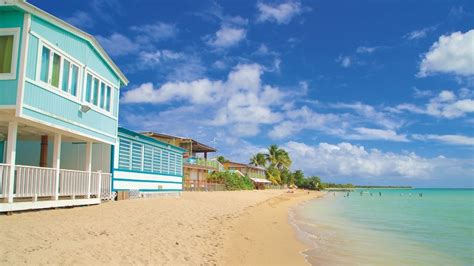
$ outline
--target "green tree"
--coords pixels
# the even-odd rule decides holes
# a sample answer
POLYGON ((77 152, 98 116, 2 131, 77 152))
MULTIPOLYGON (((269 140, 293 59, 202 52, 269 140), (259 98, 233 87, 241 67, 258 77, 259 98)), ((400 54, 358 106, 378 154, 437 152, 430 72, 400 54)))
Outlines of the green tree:
POLYGON ((223 164, 227 162, 228 162, 230 161, 224 158, 226 157, 222 156, 218 156, 216 159, 219 163, 223 164))
POLYGON ((306 185, 305 181, 306 182, 303 171, 299 170, 298 170, 293 173, 293 177, 295 185, 298 187, 304 188, 305 184, 306 185))
POLYGON ((261 153, 256 153, 250 160, 250 164, 256 166, 260 166, 265 167, 266 165, 266 159, 265 154, 261 153))

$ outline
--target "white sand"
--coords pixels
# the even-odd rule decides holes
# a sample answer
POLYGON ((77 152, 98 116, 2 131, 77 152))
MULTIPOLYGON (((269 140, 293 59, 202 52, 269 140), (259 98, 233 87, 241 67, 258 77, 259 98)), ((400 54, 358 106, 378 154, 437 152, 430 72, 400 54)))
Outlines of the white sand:
MULTIPOLYGON (((169 197, 112 202, 94 206, 20 213, 16 213, 10 216, 0 215, 0 264, 47 264, 152 264, 169 265, 184 264, 188 265, 207 264, 228 264, 236 261, 226 261, 225 247, 236 246, 233 235, 241 230, 241 226, 247 226, 245 221, 253 213, 259 213, 258 208, 248 208, 280 195, 284 195, 284 191, 268 190, 262 191, 218 192, 184 192, 181 198, 169 197)), ((274 217, 282 223, 287 220, 281 213, 283 207, 286 212, 288 205, 280 207, 279 215, 274 217)), ((293 236, 287 243, 299 244, 293 236)), ((258 221, 258 217, 252 216, 253 222, 258 221)), ((296 249, 288 249, 290 253, 296 249)), ((267 220, 270 214, 266 213, 267 220)))

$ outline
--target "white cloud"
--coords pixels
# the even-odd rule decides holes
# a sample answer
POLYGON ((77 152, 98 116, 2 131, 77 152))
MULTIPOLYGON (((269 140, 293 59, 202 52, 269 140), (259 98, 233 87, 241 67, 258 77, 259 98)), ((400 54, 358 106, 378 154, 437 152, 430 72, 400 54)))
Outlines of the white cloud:
POLYGON ((471 92, 467 89, 463 89, 456 95, 453 91, 445 90, 441 91, 438 95, 430 99, 428 103, 421 107, 413 104, 406 103, 398 105, 395 109, 401 111, 406 111, 419 114, 423 114, 432 116, 445 118, 452 119, 456 118, 461 117, 469 113, 474 113, 474 100, 469 98, 464 98, 472 96, 471 92))
POLYGON ((218 48, 226 48, 231 47, 236 45, 240 42, 245 39, 247 31, 245 29, 223 25, 215 34, 215 36, 208 36, 208 40, 207 43, 211 46, 218 48))
POLYGON ((411 136, 414 137, 412 138, 419 140, 432 140, 449 144, 460 145, 470 146, 474 146, 474 137, 465 136, 461 135, 434 135, 436 134, 420 135, 416 134, 411 136))
POLYGON ((259 125, 275 123, 281 121, 281 114, 272 110, 275 106, 281 103, 284 97, 284 93, 277 88, 262 84, 261 79, 263 72, 263 68, 257 64, 242 64, 236 66, 228 75, 227 80, 223 81, 219 80, 210 80, 206 78, 190 81, 168 82, 162 85, 158 88, 154 88, 153 83, 146 83, 125 92, 122 98, 122 103, 145 103, 156 104, 179 101, 188 102, 204 112, 205 116, 200 118, 206 120, 206 125, 215 126, 231 125, 240 136, 247 135, 254 135, 259 133, 259 125))
POLYGON ((436 30, 437 27, 435 26, 430 26, 432 27, 428 27, 421 29, 415 30, 405 35, 404 38, 408 39, 409 40, 415 40, 425 38, 428 34, 429 33, 435 30, 436 30))
POLYGON ((404 120, 394 116, 390 113, 377 110, 372 106, 360 103, 337 103, 323 106, 335 109, 338 111, 347 109, 353 112, 346 112, 320 113, 306 106, 296 109, 290 108, 285 112, 285 116, 282 122, 273 126, 268 135, 273 139, 282 139, 290 136, 303 130, 308 130, 317 131, 325 134, 339 137, 345 139, 372 140, 380 140, 401 142, 405 142, 409 141, 405 135, 396 133, 396 129, 400 128, 405 122, 404 120))
POLYGON ((142 25, 138 26, 131 26, 131 30, 137 33, 136 41, 141 43, 145 45, 149 42, 156 42, 168 39, 173 38, 177 35, 178 31, 177 27, 173 24, 165 23, 161 22, 157 22, 153 24, 142 25))
POLYGON ((152 67, 161 63, 164 62, 172 60, 180 60, 186 57, 183 53, 180 53, 169 50, 158 50, 156 51, 151 52, 145 51, 141 51, 139 54, 139 60, 141 65, 143 64, 146 66, 150 66, 152 67))
POLYGON ((384 152, 376 149, 367 150, 362 146, 354 145, 346 142, 337 144, 319 143, 318 145, 312 146, 298 142, 290 141, 283 146, 290 154, 294 163, 293 169, 302 169, 308 174, 313 174, 320 175, 324 178, 344 177, 349 178, 384 178, 397 177, 419 179, 433 179, 443 177, 449 177, 453 175, 467 176, 474 171, 472 162, 445 158, 441 156, 434 158, 424 158, 412 153, 404 154, 388 152, 384 152))
POLYGON ((346 138, 352 139, 363 140, 380 140, 400 142, 407 142, 409 141, 406 136, 406 135, 401 134, 403 135, 397 134, 394 130, 380 129, 361 127, 359 127, 354 129, 356 133, 357 134, 350 135, 346 138))
POLYGON ((349 56, 345 56, 339 55, 339 57, 334 60, 342 66, 342 67, 347 68, 351 66, 352 60, 351 62, 351 57, 349 56))
POLYGON ((422 77, 435 73, 449 73, 461 76, 474 76, 474 29, 465 33, 459 32, 455 32, 450 35, 442 35, 437 42, 435 42, 427 53, 423 55, 418 75, 422 77))
POLYGON ((357 53, 369 53, 369 54, 374 52, 380 48, 381 47, 373 47, 363 46, 359 46, 356 50, 357 53))
POLYGON ((114 33, 108 37, 100 36, 96 36, 97 39, 107 52, 114 56, 121 56, 129 54, 135 53, 140 50, 140 45, 135 42, 131 40, 127 37, 119 33, 114 33))
POLYGON ((261 2, 257 4, 257 8, 260 13, 259 13, 257 21, 262 22, 270 21, 271 22, 275 22, 278 24, 288 24, 292 19, 294 17, 302 13, 304 9, 299 1, 289 1, 279 4, 266 4, 261 2))
POLYGON ((71 17, 67 18, 66 17, 66 21, 77 27, 82 28, 89 28, 93 27, 95 23, 92 17, 89 13, 79 10, 77 11, 75 11, 71 17))

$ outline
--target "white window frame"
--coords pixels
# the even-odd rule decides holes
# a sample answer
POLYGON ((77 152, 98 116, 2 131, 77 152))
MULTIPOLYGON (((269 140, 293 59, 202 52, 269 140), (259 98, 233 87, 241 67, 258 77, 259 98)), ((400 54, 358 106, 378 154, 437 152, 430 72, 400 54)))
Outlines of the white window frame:
POLYGON ((39 38, 39 40, 37 55, 36 76, 35 80, 43 87, 53 92, 71 100, 75 102, 81 103, 80 98, 82 85, 81 80, 82 80, 83 66, 81 63, 57 48, 45 41, 39 38), (44 82, 41 78, 41 72, 42 54, 43 46, 50 50, 50 58, 48 74, 48 82, 44 82), (59 80, 58 87, 53 86, 51 83, 52 76, 53 60, 54 54, 60 55, 60 59, 59 80), (68 88, 67 92, 62 90, 63 72, 64 58, 70 62, 70 66, 68 88), (70 93, 72 73, 72 65, 75 65, 78 69, 77 86, 76 97, 70 93))
POLYGON ((18 27, 14 28, 0 28, 0 36, 8 36, 13 35, 13 43, 11 68, 11 72, 9 73, 0 73, 0 80, 12 80, 16 79, 17 69, 18 57, 19 45, 20 29, 21 28, 18 27))
MULTIPOLYGON (((114 102, 115 90, 117 90, 117 86, 113 86, 111 82, 108 81, 100 75, 67 53, 58 48, 54 45, 40 36, 40 35, 34 32, 29 32, 38 39, 37 63, 36 68, 36 75, 34 83, 48 90, 64 97, 79 104, 88 106, 95 111, 105 115, 116 120, 118 116, 114 116, 114 102), (87 73, 90 73, 91 75, 99 80, 99 90, 101 81, 102 82, 111 88, 110 107, 110 111, 100 108, 100 102, 98 101, 99 107, 85 100, 86 84, 87 73), (40 79, 42 50, 43 46, 47 47, 50 51, 50 74, 51 74, 52 64, 52 55, 55 53, 61 56, 61 62, 59 88, 52 86, 49 82, 45 82, 40 79), (70 84, 68 87, 68 92, 62 91, 62 76, 63 72, 62 67, 64 58, 68 60, 72 64, 78 66, 78 78, 77 95, 75 96, 69 93, 70 89, 70 84)), ((71 77, 68 82, 71 83, 71 77)), ((70 78, 72 72, 70 70, 70 78)), ((100 101, 100 94, 98 99, 100 101)), ((51 75, 48 78, 50 79, 51 75)))
POLYGON ((116 87, 109 82, 94 71, 86 67, 83 76, 82 101, 94 110, 112 116, 113 112, 113 107, 114 95, 116 87), (93 102, 89 102, 86 98, 87 86, 87 75, 91 75, 92 79, 91 92, 91 97, 94 97, 94 93, 93 80, 96 79, 98 80, 98 91, 97 95, 98 97, 96 106, 93 102), (111 88, 111 92, 109 102, 110 111, 105 110, 108 103, 104 102, 104 108, 100 108, 101 102, 101 84, 105 85, 104 89, 105 91, 104 96, 107 97, 107 93, 106 92, 107 86, 111 88))

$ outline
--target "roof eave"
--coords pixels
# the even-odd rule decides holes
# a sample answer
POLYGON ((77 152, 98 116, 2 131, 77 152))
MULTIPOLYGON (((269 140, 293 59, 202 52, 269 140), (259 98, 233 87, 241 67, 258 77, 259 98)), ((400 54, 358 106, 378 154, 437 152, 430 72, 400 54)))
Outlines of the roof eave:
POLYGON ((15 3, 18 7, 32 14, 49 21, 54 24, 58 24, 65 27, 70 31, 79 36, 90 43, 99 53, 112 68, 119 78, 121 82, 124 86, 128 85, 129 81, 120 69, 105 51, 97 40, 91 35, 70 24, 39 8, 29 3, 22 1, 15 3))

